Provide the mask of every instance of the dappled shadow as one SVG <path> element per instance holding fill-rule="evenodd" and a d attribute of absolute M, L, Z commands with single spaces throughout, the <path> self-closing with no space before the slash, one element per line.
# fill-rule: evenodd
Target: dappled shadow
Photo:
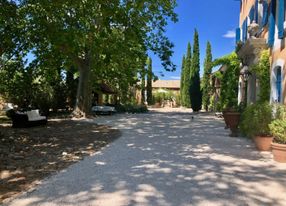
<path fill-rule="evenodd" d="M 207 114 L 196 114 L 193 120 L 188 113 L 173 114 L 169 113 L 152 113 L 148 114 L 128 115 L 119 115 L 112 117 L 105 117 L 95 120 L 99 123 L 107 124 L 119 129 L 123 132 L 122 138 L 112 144 L 102 152 L 75 165 L 45 182 L 36 190 L 11 203 L 10 205 L 42 205 L 48 202 L 52 205 L 139 205 L 166 206 L 173 205 L 177 206 L 194 205 L 284 205 L 286 200 L 286 167 L 272 161 L 268 152 L 264 156 L 255 150 L 253 143 L 249 139 L 228 137 L 228 131 L 224 130 L 223 121 Z"/>
<path fill-rule="evenodd" d="M 45 177 L 74 163 L 79 161 L 85 156 L 93 153 L 120 136 L 120 132 L 105 126 L 76 121 L 66 120 L 61 120 L 57 121 L 50 121 L 47 126 L 17 129 L 9 127 L 0 126 L 0 130 L 5 135 L 0 140 L 0 201 L 20 192 L 28 189 Z"/>

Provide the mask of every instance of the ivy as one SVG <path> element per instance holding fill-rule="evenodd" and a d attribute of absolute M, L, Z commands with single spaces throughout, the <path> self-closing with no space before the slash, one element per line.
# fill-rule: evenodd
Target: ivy
<path fill-rule="evenodd" d="M 260 90 L 259 94 L 258 95 L 258 102 L 264 102 L 269 101 L 270 97 L 270 70 L 269 72 L 270 64 L 270 60 L 269 62 L 270 57 L 269 52 L 268 50 L 265 50 L 261 52 L 259 62 L 255 65 L 251 67 L 251 71 L 255 72 L 257 78 L 259 82 Z"/>
<path fill-rule="evenodd" d="M 217 59 L 213 62 L 213 66 L 224 65 L 228 66 L 227 67 L 226 71 L 222 74 L 221 85 L 221 93 L 219 101 L 219 106 L 220 104 L 221 109 L 233 108 L 237 108 L 238 104 L 237 98 L 238 90 L 238 86 L 240 67 L 240 61 L 236 53 L 234 52 L 230 54 Z"/>

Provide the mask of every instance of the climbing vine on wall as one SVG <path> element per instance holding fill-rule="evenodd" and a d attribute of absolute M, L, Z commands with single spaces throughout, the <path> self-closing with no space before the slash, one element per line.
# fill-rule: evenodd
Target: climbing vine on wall
<path fill-rule="evenodd" d="M 255 73 L 258 80 L 259 81 L 260 91 L 258 95 L 259 98 L 258 99 L 259 102 L 265 102 L 269 101 L 270 97 L 270 58 L 269 51 L 267 50 L 263 50 L 260 55 L 260 58 L 258 63 L 252 67 L 251 66 L 251 70 Z"/>
<path fill-rule="evenodd" d="M 226 70 L 222 75 L 221 80 L 221 93 L 220 97 L 219 102 L 221 109 L 232 108 L 237 107 L 238 105 L 237 97 L 238 93 L 238 86 L 240 67 L 240 63 L 241 63 L 236 53 L 234 52 L 228 55 L 227 55 L 215 60 L 213 65 L 215 66 L 220 65 L 224 65 L 228 68 Z"/>

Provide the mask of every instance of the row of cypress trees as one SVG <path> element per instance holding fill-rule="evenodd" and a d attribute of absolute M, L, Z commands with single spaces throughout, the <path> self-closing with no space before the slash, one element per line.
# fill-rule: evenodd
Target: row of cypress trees
<path fill-rule="evenodd" d="M 210 95 L 211 90 L 210 79 L 212 67 L 212 61 L 211 46 L 210 42 L 207 43 L 207 47 L 206 56 L 204 63 L 204 74 L 201 85 L 200 72 L 200 54 L 199 39 L 199 35 L 197 30 L 195 30 L 194 36 L 193 47 L 193 51 L 190 43 L 188 43 L 187 50 L 187 54 L 183 56 L 182 62 L 181 75 L 181 87 L 180 91 L 181 95 L 181 105 L 185 107 L 192 108 L 194 112 L 201 110 L 203 104 L 205 109 L 208 110 L 208 106 L 210 102 Z"/>

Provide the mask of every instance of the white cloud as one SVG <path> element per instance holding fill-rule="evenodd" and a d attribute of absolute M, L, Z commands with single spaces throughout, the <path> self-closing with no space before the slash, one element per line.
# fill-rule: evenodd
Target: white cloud
<path fill-rule="evenodd" d="M 227 32 L 227 33 L 222 36 L 225 38 L 235 38 L 236 34 L 235 31 L 231 30 L 230 30 L 228 31 Z"/>
<path fill-rule="evenodd" d="M 171 79 L 176 80 L 180 80 L 180 76 L 170 76 Z"/>

